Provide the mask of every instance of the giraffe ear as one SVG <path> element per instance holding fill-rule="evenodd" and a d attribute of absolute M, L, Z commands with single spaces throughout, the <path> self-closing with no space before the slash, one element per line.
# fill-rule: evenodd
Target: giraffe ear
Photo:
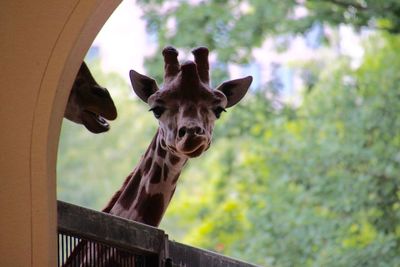
<path fill-rule="evenodd" d="M 94 78 L 93 77 L 86 63 L 83 61 L 79 70 L 77 77 L 82 78 L 86 81 L 92 84 L 98 85 Z"/>
<path fill-rule="evenodd" d="M 133 70 L 130 70 L 129 76 L 130 76 L 131 83 L 134 91 L 138 97 L 142 100 L 147 103 L 148 98 L 158 90 L 158 87 L 155 80 L 139 73 Z"/>
<path fill-rule="evenodd" d="M 216 89 L 221 91 L 226 96 L 228 101 L 227 104 L 226 108 L 232 107 L 232 106 L 236 104 L 244 97 L 248 90 L 251 84 L 253 79 L 252 76 L 248 76 L 243 78 L 227 81 L 221 84 L 221 85 Z"/>

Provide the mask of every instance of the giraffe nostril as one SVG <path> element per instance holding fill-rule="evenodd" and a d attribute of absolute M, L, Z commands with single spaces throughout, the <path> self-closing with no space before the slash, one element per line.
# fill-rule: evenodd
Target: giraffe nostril
<path fill-rule="evenodd" d="M 179 139 L 180 138 L 181 138 L 185 136 L 186 132 L 186 127 L 181 127 L 178 132 Z"/>
<path fill-rule="evenodd" d="M 204 135 L 205 132 L 203 128 L 198 126 L 194 126 L 196 127 L 189 127 L 191 128 L 185 127 L 181 127 L 178 132 L 178 137 L 180 138 L 182 138 L 186 135 L 192 136 L 197 135 Z"/>
<path fill-rule="evenodd" d="M 200 127 L 194 127 L 194 133 L 197 135 L 203 135 L 204 134 L 204 130 Z"/>

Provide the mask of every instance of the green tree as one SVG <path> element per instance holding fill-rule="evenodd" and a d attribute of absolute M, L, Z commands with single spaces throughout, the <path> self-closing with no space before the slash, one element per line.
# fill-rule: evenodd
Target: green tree
<path fill-rule="evenodd" d="M 396 50 L 400 43 L 400 37 L 377 35 L 367 42 L 364 63 L 356 71 L 350 68 L 348 59 L 342 58 L 328 64 L 316 74 L 317 80 L 313 90 L 304 95 L 304 103 L 297 109 L 289 108 L 278 110 L 271 108 L 271 102 L 260 96 L 251 95 L 242 107 L 226 114 L 222 129 L 215 129 L 218 136 L 221 130 L 229 139 L 218 137 L 207 155 L 196 163 L 197 167 L 190 165 L 182 177 L 191 177 L 190 181 L 184 181 L 166 217 L 179 222 L 187 233 L 182 238 L 190 243 L 262 264 L 276 266 L 398 266 L 400 245 L 400 179 L 398 175 L 400 166 L 399 155 L 400 121 L 398 117 L 400 105 L 400 76 L 399 70 L 400 58 Z"/>
<path fill-rule="evenodd" d="M 250 61 L 252 49 L 258 46 L 269 36 L 290 39 L 293 35 L 306 33 L 317 23 L 334 27 L 343 23 L 359 28 L 382 29 L 380 33 L 375 32 L 365 44 L 365 54 L 361 66 L 355 69 L 350 66 L 349 59 L 343 56 L 331 61 L 305 62 L 302 67 L 309 78 L 309 90 L 304 92 L 302 104 L 296 108 L 283 104 L 277 104 L 268 86 L 250 93 L 242 104 L 224 114 L 215 130 L 214 143 L 204 156 L 190 161 L 181 177 L 176 194 L 161 226 L 175 239 L 264 265 L 279 266 L 399 266 L 400 258 L 400 130 L 400 53 L 400 37 L 393 34 L 399 32 L 399 1 L 314 0 L 305 1 L 217 0 L 199 1 L 195 4 L 185 1 L 140 0 L 150 31 L 156 35 L 160 48 L 168 44 L 185 48 L 206 44 L 218 57 L 216 84 L 226 76 L 226 62 L 246 63 Z M 58 193 L 62 199 L 100 209 L 118 188 L 145 149 L 155 131 L 156 123 L 145 111 L 145 105 L 128 97 L 129 87 L 114 75 L 98 80 L 111 90 L 119 111 L 119 117 L 108 134 L 93 136 L 81 127 L 66 123 L 63 127 L 62 140 L 60 145 Z M 161 82 L 163 59 L 158 54 L 148 60 L 148 68 Z M 300 17 L 302 7 L 307 10 Z"/>
<path fill-rule="evenodd" d="M 160 49 L 169 44 L 185 49 L 202 45 L 206 45 L 217 54 L 219 62 L 230 62 L 245 63 L 249 61 L 253 48 L 258 47 L 265 41 L 266 37 L 279 36 L 281 40 L 288 39 L 294 34 L 303 34 L 309 32 L 316 23 L 333 26 L 342 24 L 353 25 L 356 29 L 367 28 L 379 29 L 394 33 L 400 33 L 400 2 L 396 0 L 377 1 L 373 0 L 307 0 L 303 1 L 289 0 L 222 0 L 182 1 L 139 0 L 138 2 L 144 10 L 144 17 L 147 23 L 148 31 L 156 36 Z M 155 57 L 148 60 L 148 67 L 161 63 Z"/>

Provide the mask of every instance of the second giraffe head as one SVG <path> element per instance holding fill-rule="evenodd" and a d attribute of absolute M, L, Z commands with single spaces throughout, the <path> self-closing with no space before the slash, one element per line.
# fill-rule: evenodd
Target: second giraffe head
<path fill-rule="evenodd" d="M 215 89 L 210 88 L 208 53 L 208 49 L 204 47 L 193 49 L 194 61 L 187 61 L 181 65 L 178 61 L 178 51 L 172 47 L 166 47 L 163 51 L 165 72 L 163 86 L 160 90 L 154 80 L 131 69 L 130 77 L 133 88 L 138 97 L 148 104 L 155 117 L 159 120 L 159 134 L 163 148 L 180 157 L 197 157 L 209 148 L 215 121 L 219 118 L 222 112 L 239 102 L 245 95 L 252 81 L 252 77 L 248 76 L 244 78 L 227 81 L 223 83 Z"/>

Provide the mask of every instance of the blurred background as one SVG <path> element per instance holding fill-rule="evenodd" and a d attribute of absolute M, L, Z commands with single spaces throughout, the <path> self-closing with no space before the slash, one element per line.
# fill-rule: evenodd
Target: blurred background
<path fill-rule="evenodd" d="M 400 94 L 400 2 L 396 0 L 141 0 L 125 0 L 110 18 L 94 42 L 85 59 L 99 84 L 109 89 L 120 115 L 106 134 L 93 135 L 82 126 L 64 120 L 59 148 L 57 171 L 57 190 L 59 199 L 94 209 L 101 210 L 137 163 L 156 131 L 157 123 L 147 106 L 133 95 L 128 76 L 130 68 L 151 76 L 161 84 L 163 69 L 161 51 L 167 44 L 179 48 L 181 60 L 189 59 L 191 48 L 202 45 L 210 48 L 212 81 L 214 87 L 226 79 L 251 75 L 255 78 L 250 91 L 240 105 L 227 111 L 217 123 L 211 148 L 201 157 L 190 161 L 181 176 L 177 190 L 161 226 L 175 240 L 267 266 L 400 266 Z"/>

